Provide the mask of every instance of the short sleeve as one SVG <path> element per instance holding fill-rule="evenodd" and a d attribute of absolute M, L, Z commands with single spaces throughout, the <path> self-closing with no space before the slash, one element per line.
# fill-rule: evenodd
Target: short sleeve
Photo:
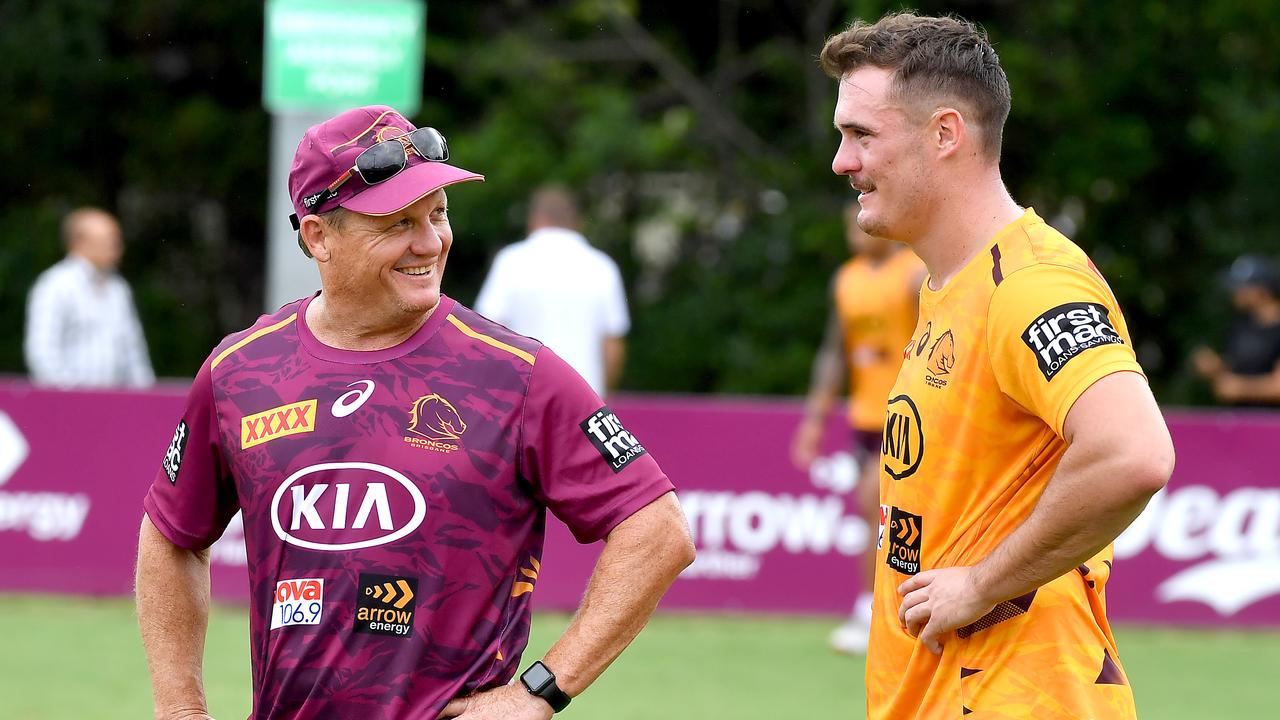
<path fill-rule="evenodd" d="M 521 473 L 533 484 L 535 496 L 569 527 L 579 542 L 587 543 L 602 539 L 624 519 L 675 488 L 637 437 L 630 433 L 620 419 L 567 363 L 544 346 L 536 358 L 521 429 L 519 460 Z"/>
<path fill-rule="evenodd" d="M 615 263 L 608 259 L 608 270 L 606 274 L 608 286 L 604 310 L 604 332 L 607 336 L 618 337 L 626 335 L 630 328 L 630 323 L 624 285 L 619 271 Z"/>
<path fill-rule="evenodd" d="M 1116 372 L 1131 371 L 1142 374 L 1121 312 L 1103 278 L 1088 271 L 1052 265 L 1036 265 L 1011 274 L 995 289 L 989 310 L 987 330 L 992 366 L 1001 390 L 1024 408 L 1041 418 L 1061 437 L 1066 416 L 1079 396 L 1099 379 Z"/>
<path fill-rule="evenodd" d="M 151 487 L 144 500 L 144 508 L 152 522 L 163 535 L 177 546 L 193 550 L 202 550 L 216 541 L 239 508 L 234 482 L 220 447 L 219 432 L 209 362 L 205 362 L 198 373 L 188 394 L 185 407 Z"/>

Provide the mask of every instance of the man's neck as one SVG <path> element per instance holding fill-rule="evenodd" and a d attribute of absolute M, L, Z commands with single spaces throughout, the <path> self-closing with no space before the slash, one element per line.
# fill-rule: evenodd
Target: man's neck
<path fill-rule="evenodd" d="M 929 285 L 932 290 L 940 290 L 973 259 L 1001 229 L 1020 217 L 1024 211 L 1010 196 L 997 172 L 975 184 L 956 184 L 950 193 L 941 197 L 938 202 L 939 212 L 934 213 L 932 221 L 910 244 L 915 252 L 924 262 L 930 273 Z"/>
<path fill-rule="evenodd" d="M 439 301 L 434 307 L 409 321 L 380 321 L 365 307 L 333 301 L 322 292 L 309 303 L 305 317 L 306 326 L 320 342 L 336 349 L 358 351 L 374 351 L 394 347 L 414 335 L 427 321 L 439 307 Z"/>
<path fill-rule="evenodd" d="M 72 250 L 67 256 L 84 266 L 97 278 L 105 278 L 111 275 L 115 270 L 109 267 L 105 268 L 100 267 L 89 258 Z"/>

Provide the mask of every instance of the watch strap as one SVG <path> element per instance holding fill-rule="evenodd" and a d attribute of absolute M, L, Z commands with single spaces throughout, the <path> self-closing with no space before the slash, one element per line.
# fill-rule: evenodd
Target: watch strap
<path fill-rule="evenodd" d="M 557 686 L 555 674 L 540 661 L 536 661 L 519 678 L 529 693 L 542 698 L 552 707 L 554 713 L 558 713 L 570 704 L 571 697 Z M 536 665 L 549 676 L 549 680 L 545 681 L 540 689 L 533 688 L 525 677 Z"/>

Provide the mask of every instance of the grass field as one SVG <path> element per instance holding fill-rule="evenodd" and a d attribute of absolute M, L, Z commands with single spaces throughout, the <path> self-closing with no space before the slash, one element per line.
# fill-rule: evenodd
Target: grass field
<path fill-rule="evenodd" d="M 624 720 L 659 718 L 670 720 L 862 718 L 862 661 L 828 653 L 824 640 L 832 619 L 660 615 L 610 671 L 566 712 L 567 717 Z M 5 720 L 132 719 L 152 717 L 144 659 L 129 601 L 93 600 L 30 596 L 0 596 L 0 717 Z M 1142 717 L 1161 720 L 1274 717 L 1280 693 L 1280 632 L 1196 631 L 1122 628 L 1118 631 L 1123 660 L 1134 684 Z M 213 715 L 222 719 L 245 718 L 250 707 L 247 624 L 242 608 L 217 607 L 212 615 L 205 668 L 206 686 Z M 534 633 L 525 659 L 539 657 L 568 622 L 566 615 L 544 614 L 535 617 Z"/>

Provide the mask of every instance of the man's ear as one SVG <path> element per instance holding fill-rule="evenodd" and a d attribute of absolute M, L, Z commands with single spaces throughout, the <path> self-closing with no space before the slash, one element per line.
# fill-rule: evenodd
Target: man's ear
<path fill-rule="evenodd" d="M 970 141 L 968 137 L 968 129 L 963 114 L 957 109 L 949 107 L 941 107 L 932 114 L 929 127 L 929 139 L 940 157 L 949 157 L 961 151 Z"/>
<path fill-rule="evenodd" d="M 305 253 L 321 262 L 327 262 L 331 255 L 331 251 L 328 246 L 329 238 L 329 229 L 323 219 L 314 214 L 308 214 L 301 219 L 298 233 L 299 237 L 299 243 Z"/>

